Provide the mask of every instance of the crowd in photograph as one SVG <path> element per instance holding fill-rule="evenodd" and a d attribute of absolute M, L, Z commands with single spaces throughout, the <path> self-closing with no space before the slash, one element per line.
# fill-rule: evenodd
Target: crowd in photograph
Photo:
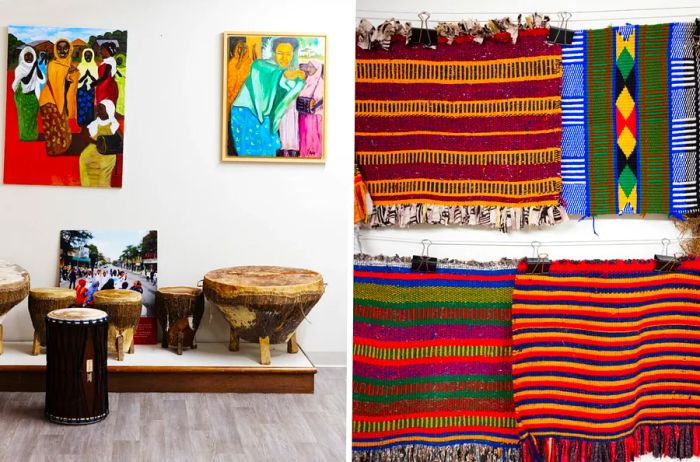
<path fill-rule="evenodd" d="M 94 294 L 100 290 L 117 289 L 132 290 L 143 294 L 144 290 L 141 280 L 130 280 L 126 271 L 117 269 L 93 269 L 75 266 L 63 266 L 61 269 L 61 279 L 68 283 L 68 288 L 75 289 L 76 293 L 76 306 L 89 307 L 93 306 Z M 157 276 L 155 272 L 150 272 L 145 275 L 148 280 L 155 284 Z"/>

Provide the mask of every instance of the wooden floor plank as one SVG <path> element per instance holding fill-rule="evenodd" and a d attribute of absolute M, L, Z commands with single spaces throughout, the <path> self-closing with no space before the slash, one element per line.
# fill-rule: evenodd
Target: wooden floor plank
<path fill-rule="evenodd" d="M 0 392 L 0 420 L 3 424 L 0 434 L 0 461 L 140 461 L 239 461 L 273 462 L 341 461 L 345 460 L 345 368 L 319 368 L 316 378 L 315 394 L 289 395 L 214 393 L 110 393 L 110 416 L 102 423 L 76 427 L 51 424 L 43 418 L 44 393 Z"/>

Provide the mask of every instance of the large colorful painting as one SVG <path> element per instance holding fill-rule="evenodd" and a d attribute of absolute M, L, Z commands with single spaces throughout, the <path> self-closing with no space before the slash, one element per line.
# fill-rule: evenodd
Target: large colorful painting
<path fill-rule="evenodd" d="M 8 26 L 8 52 L 4 171 L 4 184 L 56 185 L 100 187 L 122 187 L 122 178 L 127 42 L 127 31 L 111 29 L 23 26 Z"/>
<path fill-rule="evenodd" d="M 224 38 L 222 141 L 222 161 L 244 161 L 321 162 L 325 161 L 325 108 L 326 38 L 322 36 L 235 33 L 226 32 Z"/>

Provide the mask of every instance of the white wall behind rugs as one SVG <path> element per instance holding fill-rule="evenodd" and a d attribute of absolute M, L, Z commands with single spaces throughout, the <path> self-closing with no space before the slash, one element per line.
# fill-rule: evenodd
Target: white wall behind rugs
<path fill-rule="evenodd" d="M 431 13 L 431 20 L 455 20 L 473 18 L 481 20 L 506 16 L 516 19 L 519 13 L 525 15 L 535 12 L 550 14 L 560 11 L 574 12 L 569 29 L 599 28 L 628 22 L 641 24 L 680 21 L 693 22 L 696 16 L 700 17 L 700 5 L 693 1 L 623 0 L 613 3 L 603 0 L 591 0 L 584 2 L 569 0 L 495 0 L 479 3 L 450 0 L 357 0 L 357 18 L 368 17 L 376 26 L 381 19 L 393 17 L 418 25 L 417 13 L 426 10 Z M 435 241 L 485 241 L 503 244 L 537 241 L 567 241 L 655 240 L 654 244 L 636 245 L 561 247 L 541 247 L 540 251 L 549 254 L 549 258 L 646 258 L 664 250 L 660 239 L 677 237 L 678 233 L 671 221 L 661 216 L 643 218 L 629 217 L 603 217 L 595 219 L 595 226 L 598 236 L 594 235 L 591 218 L 581 222 L 574 216 L 569 222 L 553 227 L 544 227 L 536 231 L 503 234 L 493 230 L 473 228 L 446 228 L 435 226 L 421 228 L 362 231 L 367 237 L 394 238 L 409 240 L 429 239 Z M 478 246 L 445 246 L 432 246 L 430 252 L 433 256 L 465 259 L 490 260 L 506 257 L 518 258 L 532 255 L 530 247 Z M 365 240 L 362 248 L 364 252 L 372 254 L 399 254 L 404 255 L 421 254 L 421 244 Z M 675 243 L 669 247 L 671 253 L 679 250 Z M 671 9 L 684 6 L 693 8 L 680 10 Z M 557 25 L 558 19 L 553 15 L 553 25 Z M 661 7 L 667 10 L 644 10 Z M 575 13 L 582 10 L 590 13 Z"/>
<path fill-rule="evenodd" d="M 353 31 L 354 3 L 310 0 L 301 4 L 289 1 L 244 2 L 225 0 L 122 0 L 105 9 L 88 0 L 68 0 L 58 3 L 46 0 L 0 0 L 0 89 L 6 86 L 7 24 L 126 28 L 129 47 L 123 189 L 117 190 L 39 186 L 0 186 L 0 255 L 25 267 L 31 274 L 33 287 L 52 286 L 56 281 L 59 229 L 157 229 L 159 233 L 159 286 L 194 284 L 209 270 L 225 266 L 263 264 L 305 267 L 321 272 L 328 283 L 326 294 L 299 329 L 299 344 L 308 352 L 334 353 L 338 364 L 345 361 L 350 260 L 348 249 L 351 226 L 353 135 Z M 327 34 L 327 164 L 323 165 L 293 165 L 220 162 L 222 61 L 222 31 L 247 31 Z M 7 340 L 30 340 L 32 332 L 25 301 L 10 313 L 4 323 Z M 198 337 L 200 341 L 228 341 L 228 326 L 215 308 L 208 306 Z M 0 145 L 4 145 L 4 117 L 5 95 L 0 96 Z"/>

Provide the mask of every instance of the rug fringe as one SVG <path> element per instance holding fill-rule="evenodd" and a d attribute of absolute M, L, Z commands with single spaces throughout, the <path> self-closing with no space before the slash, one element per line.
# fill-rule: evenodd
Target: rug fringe
<path fill-rule="evenodd" d="M 470 443 L 457 445 L 443 446 L 411 445 L 399 446 L 383 449 L 367 451 L 353 451 L 352 462 L 472 462 L 476 461 L 493 462 L 521 462 L 521 453 L 519 448 L 504 448 Z"/>
<path fill-rule="evenodd" d="M 448 206 L 425 204 L 401 204 L 403 205 L 375 206 L 369 218 L 369 226 L 374 228 L 391 226 L 406 227 L 418 224 L 433 224 L 475 226 L 485 226 L 499 229 L 504 232 L 538 226 L 558 224 L 568 220 L 568 216 L 563 206 L 539 206 L 520 208 L 487 206 Z"/>
<path fill-rule="evenodd" d="M 499 41 L 516 43 L 519 32 L 524 30 L 549 28 L 549 17 L 535 13 L 525 17 L 523 23 L 523 15 L 518 15 L 516 22 L 507 17 L 490 20 L 483 24 L 476 20 L 470 19 L 446 22 L 439 22 L 436 27 L 438 35 L 449 45 L 462 40 L 481 44 L 487 39 L 495 39 Z M 412 24 L 408 22 L 403 23 L 393 18 L 386 20 L 376 28 L 369 20 L 362 18 L 356 30 L 357 46 L 364 50 L 379 48 L 388 51 L 394 36 L 411 37 Z"/>
<path fill-rule="evenodd" d="M 653 454 L 655 458 L 666 457 L 674 459 L 687 459 L 691 457 L 700 455 L 700 425 L 645 425 L 639 427 L 629 436 L 624 439 L 610 442 L 590 441 L 554 438 L 536 438 L 541 454 L 534 454 L 529 451 L 530 445 L 523 444 L 523 462 L 627 462 L 646 454 Z"/>
<path fill-rule="evenodd" d="M 446 259 L 439 259 L 437 263 L 439 268 L 460 269 L 492 270 L 507 269 L 515 269 L 521 261 L 516 259 L 503 258 L 497 261 L 491 261 L 485 262 L 472 260 Z M 384 255 L 373 256 L 365 254 L 354 254 L 354 264 L 368 266 L 381 266 L 411 268 L 412 257 L 395 255 L 394 256 Z"/>

